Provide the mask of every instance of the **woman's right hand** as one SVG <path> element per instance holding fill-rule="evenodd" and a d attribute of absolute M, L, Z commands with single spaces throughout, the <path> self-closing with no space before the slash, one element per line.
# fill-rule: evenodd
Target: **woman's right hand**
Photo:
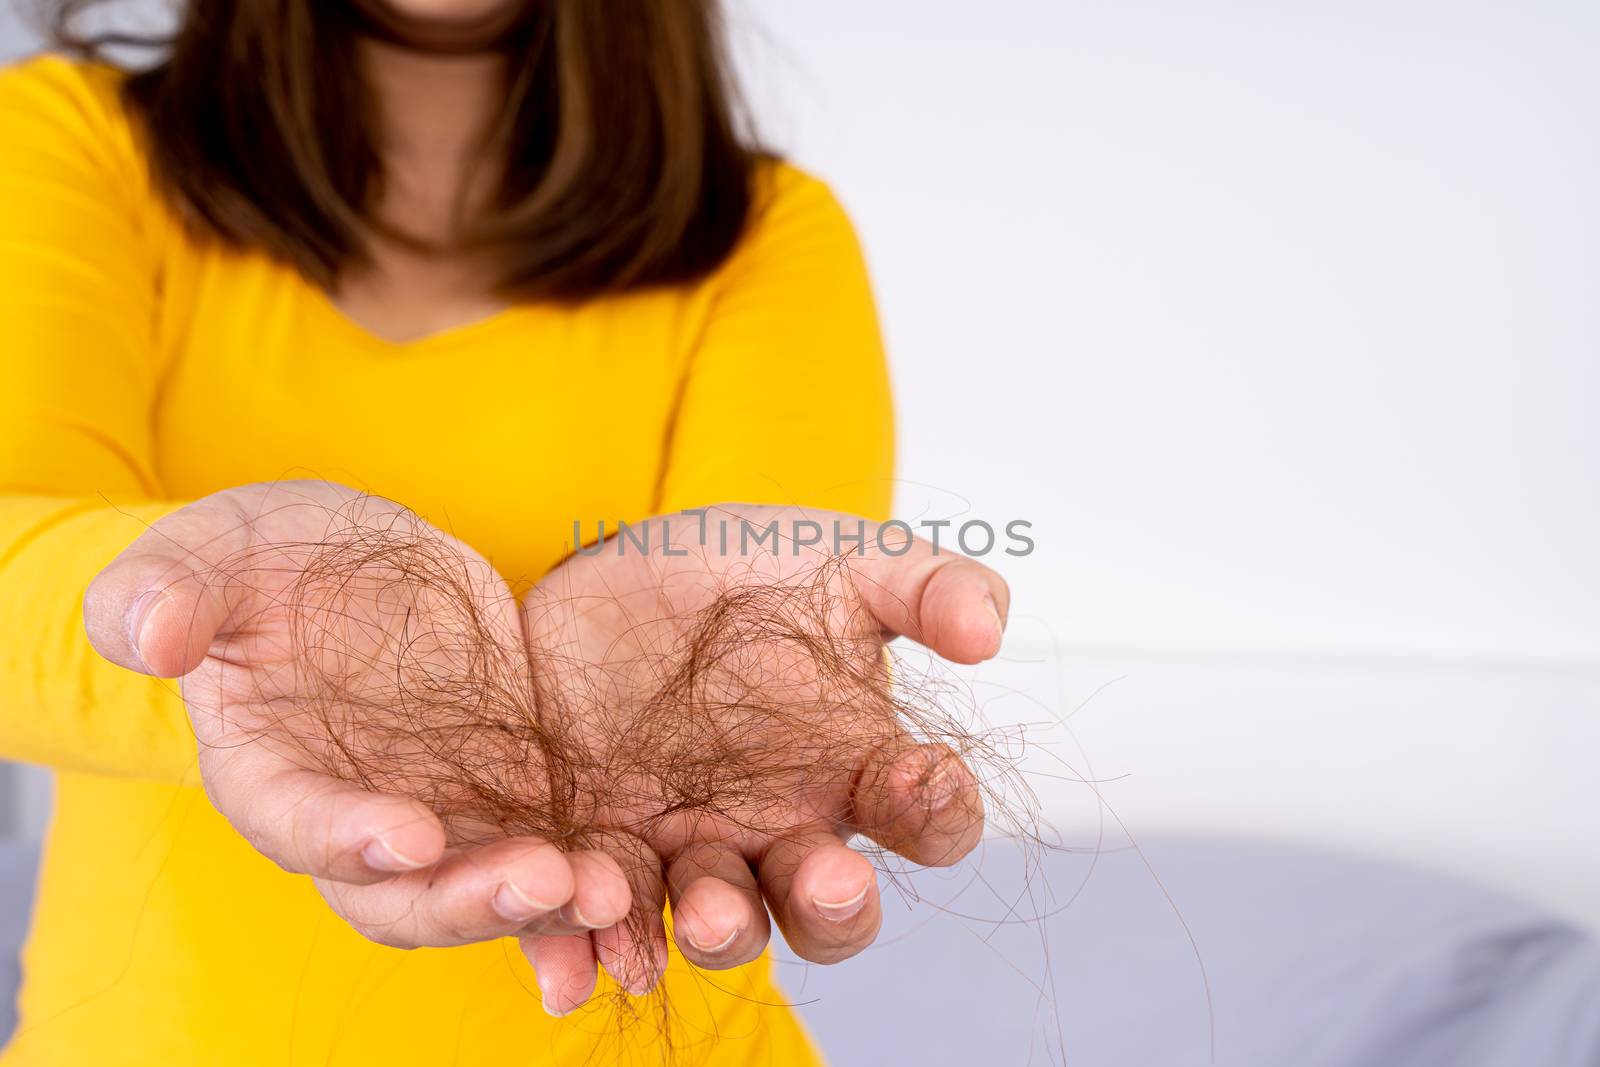
<path fill-rule="evenodd" d="M 298 481 L 238 487 L 199 500 L 155 523 L 95 578 L 83 607 L 90 640 L 103 656 L 127 668 L 162 678 L 178 678 L 198 743 L 199 773 L 211 802 L 256 849 L 288 871 L 312 875 L 330 906 L 364 936 L 392 947 L 447 946 L 520 934 L 573 934 L 614 925 L 628 913 L 631 889 L 616 861 L 599 852 L 565 852 L 540 838 L 485 835 L 483 845 L 455 839 L 426 803 L 383 780 L 370 789 L 330 772 L 339 753 L 326 751 L 328 717 L 359 716 L 381 707 L 400 670 L 415 671 L 417 680 L 459 667 L 460 646 L 447 638 L 461 601 L 429 594 L 427 583 L 401 581 L 405 561 L 386 559 L 379 544 L 364 558 L 362 537 L 385 527 L 447 547 L 455 596 L 465 589 L 477 600 L 478 614 L 509 647 L 522 648 L 517 603 L 489 562 L 394 503 L 326 482 Z M 306 572 L 318 565 L 318 550 L 343 531 L 358 531 L 351 545 L 365 567 L 366 580 Z M 331 641 L 308 640 L 306 596 L 317 598 L 322 627 L 338 627 Z M 426 761 L 427 751 L 404 757 Z"/>

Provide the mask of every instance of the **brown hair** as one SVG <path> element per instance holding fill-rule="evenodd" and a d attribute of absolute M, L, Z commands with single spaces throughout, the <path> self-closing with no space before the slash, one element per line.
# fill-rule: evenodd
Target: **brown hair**
<path fill-rule="evenodd" d="M 498 196 L 462 243 L 494 254 L 502 292 L 518 297 L 574 300 L 641 287 L 694 280 L 715 269 L 732 252 L 749 214 L 757 152 L 741 137 L 716 0 L 525 0 L 524 10 L 501 44 L 510 59 L 502 133 L 507 155 Z M 346 263 L 361 261 L 380 171 L 366 91 L 357 72 L 353 43 L 372 26 L 352 0 L 189 0 L 162 62 L 128 78 L 125 97 L 147 124 L 156 178 L 188 215 L 231 244 L 261 249 L 291 263 L 318 284 L 329 285 Z M 130 40 L 123 34 L 77 36 L 71 23 L 97 0 L 55 0 L 52 19 L 59 42 L 93 55 Z"/>

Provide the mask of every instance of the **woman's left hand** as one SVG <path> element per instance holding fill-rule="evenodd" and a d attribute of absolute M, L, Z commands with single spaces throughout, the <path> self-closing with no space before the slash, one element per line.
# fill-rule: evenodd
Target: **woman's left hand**
<path fill-rule="evenodd" d="M 577 791 L 610 799 L 590 815 L 597 830 L 635 843 L 633 919 L 593 934 L 523 937 L 523 948 L 538 972 L 548 1009 L 561 1013 L 581 1005 L 593 992 L 597 961 L 637 992 L 653 987 L 667 961 L 662 905 L 671 898 L 676 942 L 690 962 L 721 969 L 753 961 L 770 939 L 769 908 L 796 954 L 822 964 L 847 959 L 874 941 L 881 919 L 874 867 L 845 842 L 858 833 L 918 864 L 952 865 L 972 850 L 982 833 L 982 805 L 976 777 L 953 750 L 914 739 L 887 700 L 841 701 L 817 668 L 816 653 L 786 631 L 734 634 L 736 647 L 717 647 L 712 665 L 683 662 L 704 655 L 705 612 L 729 593 L 788 590 L 820 608 L 835 668 L 888 690 L 883 644 L 903 634 L 955 663 L 977 663 L 998 653 L 1009 600 L 1006 584 L 993 570 L 891 526 L 882 545 L 869 534 L 859 555 L 800 545 L 791 533 L 799 528 L 856 531 L 859 518 L 829 512 L 727 505 L 706 510 L 702 524 L 689 514 L 658 517 L 586 554 L 575 555 L 543 579 L 525 600 L 524 615 L 534 663 L 572 716 L 586 773 L 608 776 Z M 681 685 L 692 668 L 698 690 L 661 699 L 662 684 Z M 751 545 L 741 531 L 761 532 L 776 523 L 779 538 Z M 768 714 L 785 706 L 799 714 Z"/>

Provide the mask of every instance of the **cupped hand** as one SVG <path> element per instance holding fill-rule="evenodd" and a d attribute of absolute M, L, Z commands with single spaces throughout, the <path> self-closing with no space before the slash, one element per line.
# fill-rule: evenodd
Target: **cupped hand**
<path fill-rule="evenodd" d="M 239 487 L 204 498 L 158 521 L 93 580 L 83 605 L 89 637 L 101 654 L 126 668 L 159 677 L 178 678 L 197 740 L 200 777 L 213 804 L 256 849 L 289 871 L 312 875 L 329 905 L 368 938 L 394 947 L 448 946 L 518 934 L 576 934 L 612 925 L 626 915 L 632 891 L 617 860 L 601 851 L 566 851 L 533 833 L 440 820 L 472 733 L 447 751 L 418 729 L 428 715 L 454 713 L 470 727 L 473 684 L 492 679 L 504 689 L 528 675 L 516 599 L 483 557 L 394 503 L 324 482 L 302 481 Z M 547 791 L 531 765 L 508 787 L 525 787 L 530 811 Z M 429 698 L 448 690 L 455 703 Z"/>
<path fill-rule="evenodd" d="M 882 921 L 874 866 L 846 842 L 858 833 L 917 864 L 947 865 L 967 855 L 982 835 L 983 809 L 976 775 L 949 746 L 918 738 L 896 714 L 883 653 L 886 642 L 903 634 L 955 663 L 976 663 L 997 654 L 1010 598 L 1004 581 L 989 568 L 890 526 L 879 544 L 871 523 L 862 551 L 847 540 L 833 553 L 832 530 L 858 531 L 859 518 L 827 512 L 728 505 L 704 513 L 659 517 L 571 558 L 543 579 L 525 600 L 525 627 L 542 685 L 561 700 L 577 747 L 565 767 L 578 793 L 597 800 L 586 821 L 644 844 L 625 862 L 635 895 L 629 921 L 587 935 L 531 931 L 522 941 L 554 1011 L 570 1010 L 592 994 L 596 958 L 636 990 L 650 987 L 666 965 L 663 900 L 670 897 L 675 938 L 685 957 L 706 968 L 734 967 L 757 957 L 770 937 L 769 910 L 796 953 L 815 962 L 835 963 L 871 944 Z M 822 544 L 805 544 L 817 527 L 826 531 Z"/>

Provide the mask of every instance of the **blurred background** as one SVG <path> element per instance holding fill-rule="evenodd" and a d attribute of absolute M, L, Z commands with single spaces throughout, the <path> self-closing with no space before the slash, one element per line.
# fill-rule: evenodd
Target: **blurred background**
<path fill-rule="evenodd" d="M 732 0 L 732 35 L 755 115 L 767 141 L 830 182 L 856 219 L 876 280 L 900 398 L 901 517 L 1031 521 L 1035 553 L 998 562 L 1016 592 L 1004 659 L 969 676 L 991 719 L 1028 724 L 1074 770 L 1036 782 L 1047 812 L 1068 840 L 1092 842 L 1102 799 L 1135 835 L 1194 833 L 1302 843 L 1408 862 L 1510 891 L 1600 929 L 1600 491 L 1600 309 L 1600 63 L 1600 6 L 1556 3 L 1024 2 Z M 6 770 L 6 833 L 37 836 L 49 803 L 42 772 Z M 37 48 L 28 26 L 7 11 L 0 38 L 6 59 Z M 121 17 L 159 21 L 159 6 L 131 4 Z"/>
<path fill-rule="evenodd" d="M 1268 836 L 1407 860 L 1514 890 L 1600 926 L 1600 253 L 1600 7 L 1576 4 L 1363 2 L 875 3 L 738 3 L 734 31 L 758 118 L 777 145 L 830 180 L 856 216 L 874 270 L 897 380 L 902 444 L 900 515 L 1032 520 L 1038 551 L 1001 564 L 1017 593 L 1006 663 L 977 675 L 992 716 L 1003 721 L 1066 715 L 1107 801 L 1135 835 L 1176 831 Z M 1083 785 L 1040 782 L 1050 813 L 1069 829 L 1092 823 L 1096 800 Z"/>

